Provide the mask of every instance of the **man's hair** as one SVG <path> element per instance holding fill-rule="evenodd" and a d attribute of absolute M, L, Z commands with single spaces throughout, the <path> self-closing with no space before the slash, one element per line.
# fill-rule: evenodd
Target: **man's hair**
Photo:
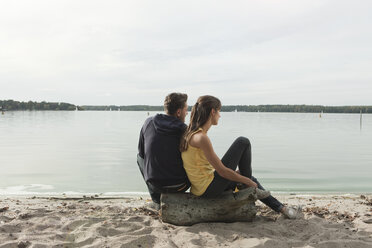
<path fill-rule="evenodd" d="M 177 111 L 179 109 L 185 108 L 184 107 L 185 105 L 188 97 L 187 94 L 179 93 L 169 93 L 171 94 L 167 95 L 164 101 L 164 109 L 166 113 L 170 115 L 174 115 Z"/>

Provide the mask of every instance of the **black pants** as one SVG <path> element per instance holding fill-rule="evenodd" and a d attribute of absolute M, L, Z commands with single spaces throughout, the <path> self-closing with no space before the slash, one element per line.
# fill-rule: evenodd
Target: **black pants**
<path fill-rule="evenodd" d="M 238 167 L 241 175 L 245 176 L 249 178 L 257 184 L 258 188 L 264 189 L 257 179 L 252 176 L 251 160 L 252 160 L 251 150 L 251 146 L 250 142 L 247 138 L 243 137 L 238 137 L 233 143 L 221 160 L 224 165 L 229 168 L 235 171 Z M 238 183 L 229 180 L 222 177 L 215 171 L 213 180 L 203 195 L 203 196 L 208 197 L 215 197 L 219 195 L 224 191 L 229 190 L 234 190 L 237 184 Z M 283 208 L 283 204 L 273 197 L 273 195 L 261 200 L 261 201 L 275 211 L 278 212 Z"/>
<path fill-rule="evenodd" d="M 175 185 L 166 186 L 162 186 L 156 185 L 150 182 L 145 182 L 146 184 L 151 197 L 153 202 L 160 204 L 160 199 L 161 193 L 176 193 L 185 192 L 191 185 L 189 181 Z M 137 157 L 137 163 L 144 179 L 145 181 L 144 174 L 144 160 L 138 154 Z"/>

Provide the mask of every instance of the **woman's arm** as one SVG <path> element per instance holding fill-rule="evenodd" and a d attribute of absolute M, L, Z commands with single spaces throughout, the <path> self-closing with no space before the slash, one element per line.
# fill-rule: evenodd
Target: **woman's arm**
<path fill-rule="evenodd" d="M 206 157 L 209 162 L 215 169 L 220 176 L 229 180 L 242 183 L 247 185 L 251 187 L 257 187 L 257 184 L 250 179 L 250 178 L 243 176 L 229 168 L 225 166 L 215 153 L 210 140 L 208 136 L 206 134 L 202 133 L 196 133 L 198 134 L 194 134 L 190 141 L 191 145 L 200 148 L 204 153 Z"/>

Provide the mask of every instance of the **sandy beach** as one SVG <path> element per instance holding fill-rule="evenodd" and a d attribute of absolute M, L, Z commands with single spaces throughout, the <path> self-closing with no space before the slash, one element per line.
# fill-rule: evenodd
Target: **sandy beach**
<path fill-rule="evenodd" d="M 176 226 L 161 222 L 158 212 L 148 207 L 149 198 L 141 197 L 102 198 L 102 196 L 70 197 L 64 195 L 57 197 L 30 197 L 0 196 L 0 248 L 11 247 L 307 247 L 351 247 L 355 248 L 366 247 L 372 247 L 372 195 L 279 195 L 278 198 L 285 203 L 303 205 L 303 215 L 300 219 L 292 220 L 286 219 L 282 216 L 273 212 L 257 201 L 258 212 L 254 222 L 220 223 L 204 223 L 191 226 Z"/>

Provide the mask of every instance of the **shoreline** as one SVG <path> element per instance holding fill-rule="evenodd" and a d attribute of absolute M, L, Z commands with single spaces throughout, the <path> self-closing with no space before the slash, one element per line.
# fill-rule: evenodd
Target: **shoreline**
<path fill-rule="evenodd" d="M 91 192 L 69 191 L 65 191 L 55 192 L 51 191 L 47 192 L 29 191 L 10 191 L 6 192 L 5 190 L 0 190 L 0 196 L 18 196 L 41 195 L 47 195 L 45 194 L 54 195 L 111 195 L 130 195 L 134 196 L 139 195 L 149 195 L 148 191 L 118 191 L 96 192 Z M 269 191 L 275 194 L 286 195 L 336 195 L 349 194 L 358 195 L 363 194 L 372 195 L 372 192 L 366 191 L 345 192 L 337 191 L 276 191 L 271 190 Z"/>
<path fill-rule="evenodd" d="M 274 194 L 278 199 L 290 205 L 303 204 L 303 215 L 300 219 L 289 220 L 274 212 L 258 201 L 256 203 L 258 211 L 255 220 L 251 222 L 219 223 L 203 223 L 190 226 L 176 226 L 161 222 L 157 211 L 149 207 L 150 198 L 141 196 L 129 197 L 117 197 L 93 196 L 79 197 L 66 195 L 62 197 L 14 196 L 8 196 L 0 195 L 0 248 L 11 247 L 227 247 L 357 247 L 372 247 L 372 194 L 360 195 L 342 195 L 336 194 L 308 195 Z"/>
<path fill-rule="evenodd" d="M 87 192 L 89 193 L 75 192 L 64 193 L 54 192 L 29 192 L 25 193 L 9 193 L 5 194 L 0 192 L 0 200 L 6 198 L 46 198 L 61 198 L 59 199 L 68 198 L 95 198 L 99 199 L 110 198 L 115 199 L 138 198 L 150 198 L 149 192 L 117 192 L 97 193 Z M 270 191 L 273 196 L 283 197 L 287 196 L 302 197 L 311 197 L 334 196 L 346 196 L 357 197 L 363 195 L 370 195 L 372 198 L 372 193 L 366 192 L 318 192 L 314 193 L 310 192 L 292 192 L 294 193 L 282 192 Z M 189 190 L 185 192 L 189 194 Z"/>

